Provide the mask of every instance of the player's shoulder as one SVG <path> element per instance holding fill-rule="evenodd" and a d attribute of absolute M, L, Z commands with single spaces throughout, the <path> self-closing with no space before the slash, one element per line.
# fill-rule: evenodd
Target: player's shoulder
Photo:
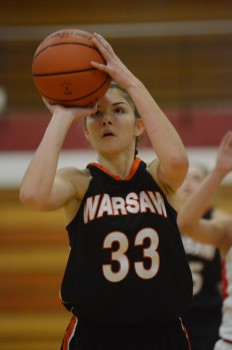
<path fill-rule="evenodd" d="M 228 212 L 224 210 L 217 208 L 218 209 L 214 209 L 213 216 L 211 222 L 216 232 L 218 232 L 220 237 L 219 246 L 220 247 L 222 252 L 224 251 L 224 252 L 228 250 L 228 249 L 232 244 L 232 215 Z"/>
<path fill-rule="evenodd" d="M 63 181 L 72 185 L 76 190 L 76 199 L 81 200 L 82 200 L 83 197 L 87 190 L 92 177 L 88 169 L 80 169 L 73 167 L 65 167 L 58 170 L 56 177 L 62 181 Z"/>
<path fill-rule="evenodd" d="M 58 169 L 57 173 L 57 177 L 58 176 L 62 178 L 74 178 L 76 179 L 80 177 L 87 178 L 91 177 L 90 173 L 88 169 L 80 169 L 75 167 L 71 167 L 71 166 L 69 167 L 65 167 Z"/>
<path fill-rule="evenodd" d="M 64 209 L 65 220 L 66 224 L 68 224 L 72 221 L 78 210 L 85 194 L 88 189 L 90 181 L 91 181 L 91 176 L 88 169 L 80 169 L 73 167 L 67 167 L 59 170 L 59 176 L 69 183 L 74 187 L 76 192 L 74 197 L 68 201 Z"/>

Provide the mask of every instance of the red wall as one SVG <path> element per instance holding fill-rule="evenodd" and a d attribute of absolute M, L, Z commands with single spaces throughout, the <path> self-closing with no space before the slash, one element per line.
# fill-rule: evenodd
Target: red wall
<path fill-rule="evenodd" d="M 180 134 L 184 143 L 188 147 L 193 147 L 197 146 L 202 147 L 212 147 L 218 145 L 222 137 L 227 130 L 232 129 L 232 112 L 198 110 L 184 113 L 173 111 L 165 111 L 169 118 Z M 49 113 L 15 113 L 0 117 L 0 151 L 25 151 L 35 149 L 38 145 L 49 122 L 50 118 Z M 64 144 L 64 149 L 81 148 L 85 148 L 89 147 L 87 142 L 83 134 L 81 125 L 77 123 L 72 126 Z M 142 144 L 146 147 L 151 146 L 145 134 Z"/>

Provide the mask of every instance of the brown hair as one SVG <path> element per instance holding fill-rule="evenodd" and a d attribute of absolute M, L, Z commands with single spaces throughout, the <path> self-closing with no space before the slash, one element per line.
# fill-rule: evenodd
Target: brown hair
<path fill-rule="evenodd" d="M 123 95 L 126 99 L 132 108 L 134 112 L 135 118 L 139 120 L 140 119 L 142 119 L 140 114 L 137 109 L 131 97 L 127 91 L 123 88 L 117 84 L 118 83 L 112 81 L 110 85 L 109 89 L 117 89 L 122 92 Z M 138 137 L 136 138 L 135 149 L 135 158 L 137 154 L 138 154 L 137 145 L 140 139 L 140 137 Z"/>
<path fill-rule="evenodd" d="M 134 112 L 136 120 L 137 119 L 141 119 L 141 116 L 138 111 L 131 97 L 127 91 L 116 83 L 117 82 L 111 82 L 109 89 L 113 89 L 113 88 L 117 89 L 122 92 L 122 93 L 132 108 Z"/>

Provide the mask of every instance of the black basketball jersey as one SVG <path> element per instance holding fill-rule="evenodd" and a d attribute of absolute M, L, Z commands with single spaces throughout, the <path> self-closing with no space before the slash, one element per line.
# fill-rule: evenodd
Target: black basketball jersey
<path fill-rule="evenodd" d="M 182 237 L 187 257 L 193 277 L 193 307 L 208 308 L 217 307 L 221 310 L 222 299 L 220 290 L 221 276 L 221 262 L 219 250 L 215 246 L 208 244 L 204 244 L 195 241 L 185 236 Z M 210 209 L 203 217 L 206 219 L 210 220 L 213 214 L 213 209 Z"/>
<path fill-rule="evenodd" d="M 160 324 L 178 317 L 191 307 L 192 297 L 192 279 L 179 231 L 176 222 L 176 212 L 166 199 L 162 191 L 147 170 L 144 162 L 136 158 L 129 175 L 123 180 L 111 174 L 95 162 L 88 165 L 92 178 L 77 214 L 67 228 L 69 236 L 71 250 L 61 288 L 61 296 L 64 303 L 78 318 L 98 323 L 114 325 L 118 324 L 125 325 L 144 323 Z"/>

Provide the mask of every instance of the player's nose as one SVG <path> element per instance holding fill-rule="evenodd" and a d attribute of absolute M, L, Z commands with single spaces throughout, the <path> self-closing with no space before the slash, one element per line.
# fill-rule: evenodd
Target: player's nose
<path fill-rule="evenodd" d="M 112 118 L 110 114 L 109 113 L 105 113 L 103 116 L 102 121 L 103 125 L 112 124 Z"/>

